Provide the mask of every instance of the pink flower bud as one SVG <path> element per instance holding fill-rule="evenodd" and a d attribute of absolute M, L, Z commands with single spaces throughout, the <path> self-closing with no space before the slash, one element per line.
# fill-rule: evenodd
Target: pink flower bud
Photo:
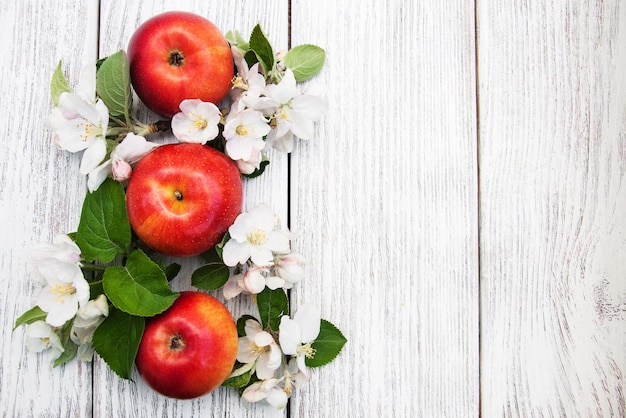
<path fill-rule="evenodd" d="M 132 168 L 129 163 L 123 160 L 115 160 L 112 165 L 112 171 L 113 177 L 116 181 L 121 182 L 125 181 L 125 180 L 129 179 L 132 173 Z"/>

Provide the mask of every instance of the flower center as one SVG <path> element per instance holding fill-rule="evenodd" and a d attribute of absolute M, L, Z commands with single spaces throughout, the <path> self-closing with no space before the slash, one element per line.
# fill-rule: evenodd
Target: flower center
<path fill-rule="evenodd" d="M 248 128 L 244 125 L 238 125 L 235 131 L 237 135 L 242 136 L 248 136 L 249 132 Z"/>
<path fill-rule="evenodd" d="M 269 351 L 269 346 L 262 347 L 251 341 L 250 343 L 250 347 L 249 349 L 251 353 L 252 354 L 256 357 L 257 357 L 268 351 Z"/>
<path fill-rule="evenodd" d="M 267 240 L 267 232 L 258 228 L 255 228 L 253 232 L 249 233 L 247 237 L 247 241 L 251 244 L 257 246 L 265 244 Z"/>
<path fill-rule="evenodd" d="M 84 127 L 84 134 L 82 137 L 82 141 L 85 142 L 91 137 L 101 135 L 102 131 L 103 130 L 99 127 L 91 123 L 86 123 Z"/>
<path fill-rule="evenodd" d="M 73 285 L 69 284 L 62 284 L 56 283 L 51 286 L 51 292 L 56 295 L 59 296 L 64 296 L 72 294 L 76 292 L 76 288 Z"/>
<path fill-rule="evenodd" d="M 241 76 L 237 76 L 233 79 L 232 84 L 233 82 L 233 88 L 239 88 L 244 90 L 248 90 L 248 86 L 245 82 Z"/>
<path fill-rule="evenodd" d="M 208 121 L 201 115 L 196 114 L 192 114 L 195 120 L 194 119 L 194 124 L 197 129 L 204 129 L 208 125 Z"/>
<path fill-rule="evenodd" d="M 300 345 L 296 350 L 298 355 L 303 355 L 308 358 L 313 358 L 315 354 L 316 350 L 315 349 L 311 347 L 311 343 L 307 343 L 307 344 Z"/>
<path fill-rule="evenodd" d="M 54 301 L 60 303 L 64 303 L 65 296 L 68 296 L 72 294 L 76 293 L 76 288 L 71 284 L 64 284 L 56 283 L 51 285 L 50 289 L 51 293 L 55 295 Z"/>
<path fill-rule="evenodd" d="M 286 121 L 290 121 L 289 114 L 287 110 L 287 106 L 282 106 L 280 111 L 277 116 L 280 119 Z"/>

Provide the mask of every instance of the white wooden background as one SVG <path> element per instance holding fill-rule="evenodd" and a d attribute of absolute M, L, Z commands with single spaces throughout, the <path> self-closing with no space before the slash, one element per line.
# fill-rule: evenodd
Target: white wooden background
<path fill-rule="evenodd" d="M 0 37 L 3 47 L 0 83 L 0 174 L 2 181 L 0 239 L 0 416 L 5 417 L 454 417 L 547 416 L 621 417 L 626 411 L 626 1 L 374 0 L 347 2 L 329 0 L 97 1 L 1 0 Z M 337 361 L 316 371 L 312 382 L 294 397 L 288 410 L 281 413 L 255 405 L 245 408 L 233 390 L 220 389 L 198 400 L 174 401 L 155 394 L 135 374 L 135 383 L 120 380 L 99 360 L 52 369 L 46 358 L 24 350 L 24 330 L 11 331 L 15 318 L 33 305 L 38 289 L 27 275 L 25 247 L 75 229 L 86 186 L 78 174 L 79 157 L 55 149 L 46 121 L 51 106 L 48 83 L 59 58 L 73 84 L 82 64 L 125 47 L 134 29 L 153 14 L 174 9 L 194 11 L 214 21 L 222 30 L 238 29 L 246 34 L 259 22 L 277 48 L 311 42 L 326 48 L 328 63 L 314 82 L 326 84 L 331 113 L 320 122 L 315 140 L 298 143 L 290 159 L 274 154 L 268 174 L 246 183 L 246 206 L 268 201 L 286 219 L 297 237 L 293 247 L 307 256 L 309 278 L 291 293 L 294 307 L 305 301 L 320 305 L 323 316 L 343 329 L 349 341 Z M 248 303 L 228 303 L 235 316 L 252 310 Z M 188 278 L 174 281 L 178 288 L 190 287 Z M 194 269 L 194 260 L 185 262 L 184 276 Z M 155 117 L 144 109 L 138 109 L 143 119 Z"/>

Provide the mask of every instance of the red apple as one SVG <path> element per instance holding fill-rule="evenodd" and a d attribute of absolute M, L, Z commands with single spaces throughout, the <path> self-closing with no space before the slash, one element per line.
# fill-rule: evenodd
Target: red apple
<path fill-rule="evenodd" d="M 140 343 L 136 360 L 137 369 L 148 385 L 161 394 L 172 398 L 187 399 L 204 395 L 221 385 L 231 373 L 238 352 L 238 339 L 236 325 L 230 313 L 222 303 L 210 295 L 194 291 L 183 291 L 171 307 L 163 313 L 147 320 L 144 334 Z"/>
<path fill-rule="evenodd" d="M 219 29 L 210 21 L 193 13 L 177 11 L 157 15 L 144 22 L 135 32 L 129 42 L 127 53 L 130 66 L 131 82 L 138 96 L 147 107 L 164 117 L 170 117 L 179 111 L 179 103 L 185 99 L 198 99 L 216 104 L 222 100 L 230 90 L 234 71 L 234 64 L 229 44 Z"/>
<path fill-rule="evenodd" d="M 154 149 L 139 161 L 133 171 L 126 190 L 126 208 L 131 226 L 136 234 L 146 245 L 160 253 L 175 256 L 190 256 L 199 254 L 211 248 L 220 241 L 227 230 L 241 211 L 243 196 L 243 186 L 240 174 L 234 162 L 223 153 L 204 145 L 188 143 L 164 145 Z"/>

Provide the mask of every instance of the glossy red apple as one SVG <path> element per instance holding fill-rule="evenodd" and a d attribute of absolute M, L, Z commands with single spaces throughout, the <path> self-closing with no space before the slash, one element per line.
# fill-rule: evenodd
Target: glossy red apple
<path fill-rule="evenodd" d="M 234 71 L 234 64 L 229 44 L 221 32 L 212 22 L 201 16 L 192 13 L 177 11 L 157 15 L 144 22 L 135 32 L 129 42 L 127 53 L 130 66 L 131 82 L 138 96 L 147 107 L 164 117 L 170 117 L 179 111 L 180 102 L 185 99 L 199 99 L 217 104 L 226 96 L 230 89 Z"/>
<path fill-rule="evenodd" d="M 147 320 L 144 334 L 140 343 L 136 360 L 137 369 L 148 385 L 158 392 L 169 397 L 181 399 L 188 399 L 201 396 L 213 390 L 222 384 L 231 372 L 237 356 L 238 340 L 236 325 L 230 313 L 220 301 L 208 294 L 192 291 L 183 291 L 171 307 L 163 313 Z"/>
<path fill-rule="evenodd" d="M 139 161 L 133 171 L 126 190 L 126 208 L 131 226 L 136 234 L 146 245 L 160 253 L 175 256 L 190 256 L 199 254 L 211 248 L 220 241 L 242 209 L 243 187 L 240 174 L 234 162 L 223 153 L 204 145 L 188 143 L 164 145 L 154 149 Z"/>

